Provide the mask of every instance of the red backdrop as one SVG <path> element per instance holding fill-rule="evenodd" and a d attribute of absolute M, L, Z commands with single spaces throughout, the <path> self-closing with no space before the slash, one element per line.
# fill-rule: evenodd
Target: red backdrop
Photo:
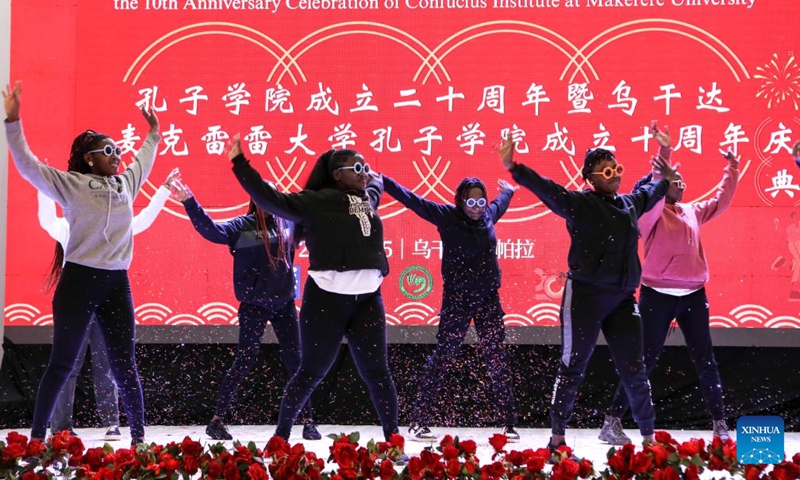
<path fill-rule="evenodd" d="M 626 168 L 623 190 L 648 171 L 655 144 L 644 140 L 651 118 L 669 127 L 687 187 L 685 199 L 698 200 L 713 196 L 725 163 L 719 152 L 733 147 L 742 157 L 740 186 L 730 210 L 702 230 L 711 273 L 708 289 L 715 327 L 800 327 L 800 283 L 800 235 L 791 216 L 800 202 L 800 182 L 789 151 L 799 129 L 800 71 L 795 53 L 800 35 L 792 22 L 800 13 L 800 3 L 759 0 L 517 0 L 430 0 L 324 1 L 234 2 L 83 0 L 77 3 L 30 0 L 12 3 L 12 79 L 24 80 L 22 115 L 31 148 L 42 159 L 65 169 L 72 138 L 87 127 L 112 135 L 128 151 L 147 130 L 135 105 L 148 101 L 158 109 L 164 137 L 154 171 L 134 205 L 138 212 L 172 168 L 177 166 L 201 203 L 219 220 L 243 213 L 246 196 L 233 178 L 222 146 L 228 137 L 242 133 L 245 151 L 262 173 L 290 192 L 300 189 L 317 155 L 333 146 L 359 149 L 373 167 L 433 201 L 451 202 L 454 188 L 465 175 L 482 177 L 494 194 L 497 178 L 509 179 L 494 151 L 504 129 L 511 128 L 520 141 L 516 158 L 570 188 L 583 188 L 579 172 L 586 148 L 611 145 Z M 194 232 L 180 205 L 171 200 L 151 228 L 136 237 L 131 274 L 139 324 L 228 324 L 237 321 L 228 249 L 207 242 Z M 557 325 L 568 243 L 564 221 L 547 211 L 530 192 L 519 190 L 497 231 L 504 286 L 501 291 L 509 325 Z M 441 291 L 439 242 L 436 229 L 385 197 L 381 207 L 392 271 L 383 288 L 390 324 L 435 324 Z M 54 244 L 37 223 L 35 190 L 10 167 L 5 325 L 43 325 L 51 322 L 50 295 L 41 290 Z M 298 263 L 304 274 L 307 263 L 301 253 Z"/>

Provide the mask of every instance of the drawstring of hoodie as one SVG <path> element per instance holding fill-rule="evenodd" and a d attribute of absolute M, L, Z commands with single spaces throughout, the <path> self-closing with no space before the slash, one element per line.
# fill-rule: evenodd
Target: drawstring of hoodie
<path fill-rule="evenodd" d="M 112 189 L 107 177 L 104 176 L 103 178 L 108 190 L 107 216 L 106 223 L 103 232 L 104 237 L 107 243 L 110 243 L 110 239 L 107 235 L 107 230 L 110 224 L 111 208 L 111 193 Z M 117 196 L 119 200 L 119 193 L 115 189 L 114 192 Z"/>

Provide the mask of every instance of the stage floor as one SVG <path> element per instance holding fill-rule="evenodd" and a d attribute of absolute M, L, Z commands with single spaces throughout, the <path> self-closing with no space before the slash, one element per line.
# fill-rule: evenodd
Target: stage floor
<path fill-rule="evenodd" d="M 303 443 L 306 449 L 314 452 L 322 458 L 327 458 L 332 441 L 325 436 L 332 434 L 359 432 L 361 440 L 359 444 L 364 445 L 371 439 L 382 439 L 381 427 L 370 425 L 317 425 L 324 439 L 312 442 L 301 438 L 302 426 L 295 426 L 289 443 Z M 591 460 L 598 471 L 605 467 L 606 454 L 610 447 L 597 439 L 598 429 L 568 429 L 567 434 L 568 445 L 574 448 L 575 455 Z M 204 443 L 217 443 L 205 436 L 205 426 L 148 426 L 146 430 L 147 441 L 162 444 L 181 441 L 186 436 Z M 447 434 L 461 438 L 474 440 L 478 446 L 477 455 L 483 465 L 490 461 L 493 450 L 487 441 L 492 434 L 499 433 L 500 429 L 480 428 L 432 428 L 434 432 L 440 436 Z M 229 429 L 234 438 L 244 443 L 253 441 L 262 449 L 274 431 L 274 425 L 230 425 Z M 518 428 L 521 438 L 520 442 L 508 446 L 507 449 L 522 450 L 528 448 L 539 448 L 545 446 L 549 438 L 549 429 Z M 106 442 L 103 438 L 106 429 L 96 428 L 76 428 L 86 448 L 101 446 Z M 711 441 L 711 432 L 699 430 L 673 430 L 668 432 L 680 443 L 696 437 Z M 800 432 L 786 432 L 785 437 L 785 453 L 790 458 L 795 453 L 800 452 Z M 417 456 L 428 444 L 409 440 L 408 435 L 406 439 L 406 453 Z M 116 448 L 128 446 L 130 439 L 127 428 L 121 429 L 123 436 L 122 440 L 107 442 Z M 626 429 L 626 433 L 636 442 L 641 441 L 635 429 Z M 4 439 L 10 430 L 0 430 L 0 438 Z M 21 433 L 29 435 L 28 429 L 16 429 Z M 407 433 L 407 427 L 402 427 L 402 433 Z M 232 441 L 224 442 L 232 446 Z"/>

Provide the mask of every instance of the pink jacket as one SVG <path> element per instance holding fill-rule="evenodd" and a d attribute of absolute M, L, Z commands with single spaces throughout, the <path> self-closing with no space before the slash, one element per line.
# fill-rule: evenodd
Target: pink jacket
<path fill-rule="evenodd" d="M 709 278 L 707 263 L 700 237 L 699 227 L 726 211 L 730 205 L 737 186 L 740 172 L 737 167 L 729 164 L 724 168 L 724 177 L 714 198 L 705 201 L 690 204 L 678 203 L 666 206 L 664 198 L 639 219 L 639 227 L 644 246 L 644 256 L 642 276 L 642 283 L 652 288 L 674 288 L 697 289 L 702 288 Z"/>

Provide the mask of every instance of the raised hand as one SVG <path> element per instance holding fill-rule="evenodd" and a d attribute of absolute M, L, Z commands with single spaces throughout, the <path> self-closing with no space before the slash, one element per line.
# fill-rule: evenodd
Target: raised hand
<path fill-rule="evenodd" d="M 171 188 L 172 192 L 171 197 L 178 201 L 182 203 L 193 197 L 193 194 L 189 187 L 182 183 L 181 179 L 175 179 L 172 184 Z"/>
<path fill-rule="evenodd" d="M 669 132 L 668 126 L 665 126 L 663 130 L 660 130 L 658 127 L 657 120 L 652 120 L 650 127 L 650 131 L 654 139 L 663 147 L 669 147 L 671 143 L 671 138 Z"/>
<path fill-rule="evenodd" d="M 172 189 L 175 182 L 181 181 L 181 174 L 178 167 L 175 167 L 169 174 L 164 183 L 164 185 L 171 189 Z"/>
<path fill-rule="evenodd" d="M 22 81 L 16 81 L 12 89 L 8 84 L 2 91 L 6 116 L 6 122 L 15 122 L 19 120 L 19 112 L 21 100 Z"/>
<path fill-rule="evenodd" d="M 498 179 L 498 189 L 502 191 L 502 190 L 509 189 L 516 191 L 519 187 L 518 185 L 514 185 L 502 179 Z"/>
<path fill-rule="evenodd" d="M 153 133 L 155 134 L 159 133 L 160 127 L 158 118 L 156 113 L 153 108 L 148 109 L 143 106 L 141 108 L 141 112 L 143 116 L 147 121 L 150 128 L 149 133 Z"/>
<path fill-rule="evenodd" d="M 234 158 L 243 153 L 241 148 L 240 135 L 236 134 L 228 143 L 228 150 L 227 154 L 228 158 L 232 160 Z"/>
<path fill-rule="evenodd" d="M 673 168 L 670 163 L 660 156 L 656 156 L 651 159 L 651 164 L 655 173 L 659 174 L 662 178 L 666 179 L 671 182 L 677 179 L 676 173 L 680 165 L 677 165 Z"/>
<path fill-rule="evenodd" d="M 513 156 L 514 152 L 514 143 L 511 132 L 509 131 L 506 138 L 502 139 L 498 149 L 498 152 L 503 165 L 507 170 L 511 170 L 513 168 L 514 164 Z"/>
<path fill-rule="evenodd" d="M 729 149 L 726 153 L 721 155 L 733 166 L 738 167 L 740 159 L 740 157 L 738 157 L 734 154 L 732 150 Z"/>

